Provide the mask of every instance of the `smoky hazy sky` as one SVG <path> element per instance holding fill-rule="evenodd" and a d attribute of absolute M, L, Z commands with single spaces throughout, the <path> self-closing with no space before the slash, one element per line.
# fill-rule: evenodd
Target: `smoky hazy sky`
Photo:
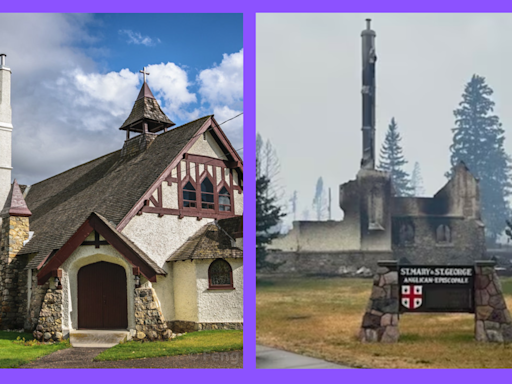
<path fill-rule="evenodd" d="M 483 76 L 494 91 L 495 112 L 500 118 L 506 133 L 505 146 L 508 154 L 512 153 L 512 15 L 504 14 L 257 14 L 257 131 L 266 139 L 270 139 L 278 154 L 281 165 L 281 180 L 288 197 L 297 189 L 299 199 L 298 220 L 305 209 L 310 209 L 318 177 L 322 175 L 326 187 L 331 187 L 333 195 L 333 220 L 343 217 L 338 202 L 339 185 L 354 178 L 359 168 L 361 156 L 361 32 L 365 27 L 365 18 L 372 18 L 372 28 L 376 31 L 377 75 L 376 122 L 377 157 L 391 117 L 395 117 L 402 137 L 402 144 L 408 164 L 405 169 L 411 174 L 415 161 L 420 163 L 426 196 L 431 196 L 447 182 L 444 174 L 449 168 L 449 152 L 454 124 L 453 110 L 458 107 L 465 85 L 474 73 Z"/>

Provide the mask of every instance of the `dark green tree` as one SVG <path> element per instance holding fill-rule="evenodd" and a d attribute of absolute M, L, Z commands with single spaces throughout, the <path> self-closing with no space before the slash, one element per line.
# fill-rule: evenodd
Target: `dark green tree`
<path fill-rule="evenodd" d="M 510 216 L 510 210 L 507 198 L 511 195 L 510 172 L 510 158 L 504 150 L 504 130 L 497 115 L 493 114 L 495 103 L 491 98 L 493 91 L 486 83 L 484 77 L 473 75 L 470 81 L 466 84 L 459 107 L 454 111 L 455 121 L 455 128 L 452 128 L 453 136 L 453 141 L 450 147 L 451 155 L 451 170 L 445 175 L 450 178 L 454 168 L 459 162 L 463 161 L 474 176 L 480 180 L 481 211 L 483 220 L 486 226 L 486 236 L 489 243 L 495 243 L 497 238 L 504 230 L 506 223 L 506 218 Z"/>
<path fill-rule="evenodd" d="M 398 127 L 394 118 L 393 117 L 386 133 L 385 139 L 380 151 L 379 170 L 390 172 L 395 194 L 398 196 L 411 196 L 413 193 L 413 189 L 410 183 L 410 176 L 403 168 L 407 163 L 403 155 L 401 144 L 401 137 L 398 131 Z"/>
<path fill-rule="evenodd" d="M 279 231 L 276 230 L 281 218 L 286 215 L 281 212 L 281 208 L 276 201 L 276 197 L 268 194 L 268 190 L 270 187 L 270 180 L 264 175 L 260 175 L 256 180 L 256 265 L 257 269 L 268 268 L 276 268 L 278 264 L 271 263 L 266 261 L 267 252 L 266 247 L 271 241 L 279 236 Z"/>

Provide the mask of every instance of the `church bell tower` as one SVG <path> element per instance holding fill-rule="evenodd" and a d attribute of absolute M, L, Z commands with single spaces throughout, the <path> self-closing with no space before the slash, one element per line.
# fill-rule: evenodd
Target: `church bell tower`
<path fill-rule="evenodd" d="M 13 127 L 12 125 L 11 96 L 11 70 L 6 65 L 6 54 L 1 53 L 0 56 L 0 210 L 2 209 L 10 192 L 11 186 L 11 161 L 12 131 Z"/>

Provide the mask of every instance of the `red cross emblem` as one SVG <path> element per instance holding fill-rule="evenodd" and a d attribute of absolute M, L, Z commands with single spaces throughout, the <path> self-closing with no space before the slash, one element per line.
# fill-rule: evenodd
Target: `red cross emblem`
<path fill-rule="evenodd" d="M 409 309 L 416 309 L 420 307 L 422 303 L 422 286 L 412 285 L 402 285 L 401 290 L 401 302 L 403 306 Z"/>

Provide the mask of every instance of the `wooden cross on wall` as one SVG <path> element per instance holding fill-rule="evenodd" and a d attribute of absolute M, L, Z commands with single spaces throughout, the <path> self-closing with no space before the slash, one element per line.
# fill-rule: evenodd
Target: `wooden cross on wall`
<path fill-rule="evenodd" d="M 100 248 L 100 245 L 108 245 L 109 243 L 105 240 L 100 240 L 100 236 L 98 232 L 94 231 L 95 236 L 95 240 L 93 241 L 85 241 L 81 244 L 84 245 L 95 245 L 95 248 Z"/>

